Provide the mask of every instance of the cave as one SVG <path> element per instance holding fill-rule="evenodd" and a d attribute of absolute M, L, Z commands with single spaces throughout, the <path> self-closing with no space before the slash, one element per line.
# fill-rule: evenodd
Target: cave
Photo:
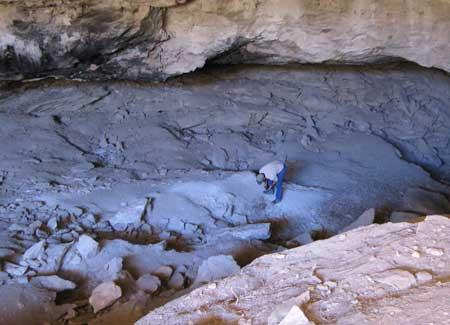
<path fill-rule="evenodd" d="M 420 301 L 428 292 L 418 284 L 436 284 L 442 291 L 432 291 L 442 302 L 448 297 L 450 242 L 437 234 L 423 251 L 436 259 L 421 265 L 398 258 L 403 250 L 418 259 L 421 238 L 409 242 L 403 233 L 420 234 L 427 225 L 444 235 L 450 210 L 450 126 L 449 5 L 444 2 L 429 3 L 407 0 L 407 11 L 399 1 L 381 4 L 376 1 L 233 1 L 221 4 L 209 0 L 128 2 L 110 0 L 97 5 L 84 1 L 4 1 L 0 1 L 0 274 L 0 324 L 168 324 L 292 324 L 361 323 L 362 316 L 345 304 L 333 311 L 319 307 L 327 292 L 337 297 L 340 288 L 339 275 L 347 262 L 356 270 L 375 260 L 369 282 L 393 286 L 395 290 L 360 297 L 378 302 L 387 297 L 402 297 L 401 290 Z M 308 298 L 300 304 L 300 285 L 284 286 L 273 303 L 254 293 L 254 304 L 235 310 L 246 296 L 230 288 L 232 303 L 218 311 L 224 299 L 190 309 L 198 291 L 215 289 L 218 280 L 236 274 L 260 276 L 259 263 L 292 251 L 304 263 L 314 265 Z M 280 203 L 255 181 L 261 166 L 279 160 L 286 167 Z M 343 264 L 332 272 L 314 271 L 322 261 L 320 253 L 339 256 L 339 240 L 353 235 L 351 252 L 363 254 L 358 257 L 339 257 Z M 430 308 L 421 316 L 438 322 L 449 315 Z M 404 322 L 418 321 L 406 317 L 408 304 L 396 303 Z M 263 288 L 249 280 L 239 288 Z M 225 295 L 226 286 L 219 283 L 217 296 Z M 396 253 L 385 248 L 395 242 L 399 245 Z M 384 246 L 383 254 L 366 252 Z M 271 310 L 269 306 L 283 302 L 283 308 Z M 389 323 L 373 316 L 373 324 Z M 392 308 L 381 311 L 390 317 Z M 320 248 L 334 242 L 330 249 Z"/>

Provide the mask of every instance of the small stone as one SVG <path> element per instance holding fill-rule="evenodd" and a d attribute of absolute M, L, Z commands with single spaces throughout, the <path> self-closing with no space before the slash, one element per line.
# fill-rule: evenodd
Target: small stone
<path fill-rule="evenodd" d="M 420 258 L 420 253 L 416 251 L 415 251 L 411 254 L 412 256 L 412 257 L 416 258 Z"/>
<path fill-rule="evenodd" d="M 66 290 L 71 290 L 76 288 L 76 284 L 71 281 L 63 279 L 56 275 L 52 275 L 50 276 L 38 276 L 31 279 L 30 283 L 37 287 L 45 288 L 52 291 L 60 292 Z"/>
<path fill-rule="evenodd" d="M 148 293 L 153 293 L 157 291 L 161 285 L 161 282 L 159 278 L 153 275 L 149 274 L 144 274 L 137 280 L 136 284 L 138 288 Z"/>
<path fill-rule="evenodd" d="M 421 284 L 427 283 L 433 279 L 433 276 L 429 273 L 425 271 L 420 271 L 415 274 L 415 278 L 416 277 L 418 283 Z"/>
<path fill-rule="evenodd" d="M 153 272 L 152 273 L 157 276 L 161 279 L 164 280 L 168 280 L 171 276 L 173 272 L 173 271 L 172 267 L 162 265 L 164 266 L 161 266 Z"/>
<path fill-rule="evenodd" d="M 425 248 L 425 252 L 428 254 L 435 256 L 441 256 L 445 253 L 444 252 L 442 249 L 438 248 Z"/>
<path fill-rule="evenodd" d="M 98 248 L 98 243 L 93 239 L 90 236 L 83 234 L 78 239 L 77 243 L 75 244 L 75 248 L 79 251 L 80 255 L 85 259 L 94 257 L 98 252 L 99 246 Z"/>
<path fill-rule="evenodd" d="M 47 223 L 47 227 L 52 230 L 54 231 L 55 230 L 58 228 L 58 222 L 56 217 L 53 217 L 49 219 Z"/>
<path fill-rule="evenodd" d="M 175 272 L 177 273 L 174 273 L 168 282 L 168 284 L 169 288 L 179 290 L 184 288 L 184 284 L 185 280 L 183 275 L 181 273 Z"/>
<path fill-rule="evenodd" d="M 96 287 L 93 291 L 89 299 L 89 303 L 91 304 L 93 308 L 95 313 L 113 304 L 117 300 L 121 297 L 122 291 L 120 287 L 116 285 L 113 281 L 108 281 L 110 282 L 105 282 Z"/>
<path fill-rule="evenodd" d="M 68 232 L 70 233 L 65 233 L 61 235 L 61 241 L 66 242 L 70 242 L 74 240 L 74 238 L 72 234 L 73 233 Z"/>
<path fill-rule="evenodd" d="M 229 276 L 239 272 L 240 268 L 239 266 L 235 261 L 232 256 L 226 255 L 219 255 L 210 257 L 201 264 L 198 270 L 197 277 L 195 281 L 197 283 L 209 282 Z"/>

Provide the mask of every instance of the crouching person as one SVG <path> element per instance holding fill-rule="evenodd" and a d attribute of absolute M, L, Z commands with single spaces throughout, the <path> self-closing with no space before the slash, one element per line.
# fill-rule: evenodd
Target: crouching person
<path fill-rule="evenodd" d="M 275 191 L 275 199 L 272 203 L 279 203 L 282 198 L 282 189 L 283 179 L 287 171 L 287 167 L 286 164 L 280 161 L 274 161 L 265 165 L 259 170 L 259 174 L 255 177 L 258 184 L 262 184 L 265 190 L 264 193 L 269 194 L 273 194 Z"/>

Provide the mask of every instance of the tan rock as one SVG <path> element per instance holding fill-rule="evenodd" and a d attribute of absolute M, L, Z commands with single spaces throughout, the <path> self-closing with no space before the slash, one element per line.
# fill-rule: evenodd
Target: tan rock
<path fill-rule="evenodd" d="M 91 304 L 93 308 L 95 313 L 113 304 L 117 300 L 121 297 L 122 291 L 120 287 L 110 280 L 109 282 L 105 282 L 96 287 L 93 291 L 89 299 L 89 303 Z"/>
<path fill-rule="evenodd" d="M 297 63 L 370 63 L 379 61 L 404 59 L 429 67 L 435 67 L 450 71 L 450 32 L 450 3 L 446 1 L 395 0 L 391 1 L 365 0 L 338 0 L 324 3 L 306 0 L 242 0 L 238 1 L 184 0 L 157 0 L 141 1 L 109 0 L 98 2 L 49 0 L 0 0 L 0 59 L 14 52 L 13 60 L 0 68 L 0 78 L 21 78 L 25 74 L 63 74 L 71 68 L 77 68 L 80 76 L 85 78 L 114 77 L 137 79 L 159 79 L 192 71 L 204 66 L 208 60 L 224 63 L 237 62 L 274 64 Z M 25 30 L 19 26 L 34 26 Z M 92 70 L 92 63 L 99 67 Z"/>
<path fill-rule="evenodd" d="M 447 277 L 450 264 L 450 257 L 447 253 L 440 256 L 429 254 L 419 259 L 412 258 L 408 248 L 424 249 L 436 246 L 435 229 L 440 229 L 439 248 L 445 251 L 450 248 L 450 219 L 440 216 L 432 216 L 419 223 L 390 223 L 359 228 L 340 236 L 333 237 L 283 252 L 284 259 L 277 258 L 280 253 L 263 256 L 257 259 L 234 276 L 217 281 L 213 289 L 204 286 L 153 311 L 136 323 L 140 325 L 161 323 L 186 324 L 216 317 L 220 313 L 230 319 L 245 319 L 254 324 L 277 324 L 282 321 L 290 321 L 292 317 L 298 323 L 313 320 L 317 323 L 333 322 L 344 324 L 401 324 L 428 323 L 443 324 L 447 321 L 450 308 L 450 283 L 430 281 L 430 277 Z M 302 304 L 294 300 L 311 289 L 312 300 L 306 299 Z M 333 290 L 324 295 L 316 287 L 320 284 Z M 412 274 L 411 269 L 427 270 Z M 370 260 L 372 256 L 377 256 L 376 260 Z M 200 317 L 197 310 L 202 310 Z"/>

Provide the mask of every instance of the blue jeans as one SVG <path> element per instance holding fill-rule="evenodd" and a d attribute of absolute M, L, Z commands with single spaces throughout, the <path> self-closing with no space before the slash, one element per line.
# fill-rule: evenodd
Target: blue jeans
<path fill-rule="evenodd" d="M 282 186 L 284 177 L 287 171 L 287 167 L 285 164 L 283 168 L 277 175 L 277 181 L 275 191 L 275 200 L 276 202 L 280 202 L 282 198 Z M 274 181 L 268 180 L 267 181 L 269 187 L 272 186 L 273 182 Z"/>

